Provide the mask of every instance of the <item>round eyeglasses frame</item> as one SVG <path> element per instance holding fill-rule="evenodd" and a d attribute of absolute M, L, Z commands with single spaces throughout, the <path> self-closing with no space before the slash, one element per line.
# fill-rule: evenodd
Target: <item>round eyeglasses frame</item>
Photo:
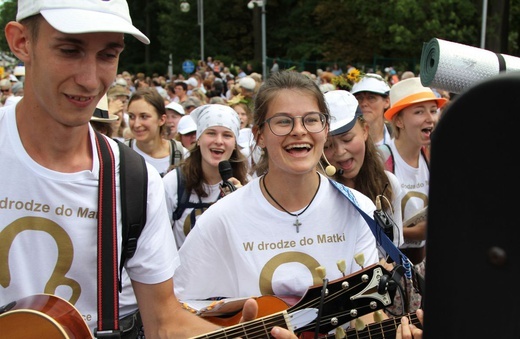
<path fill-rule="evenodd" d="M 272 133 L 278 136 L 285 136 L 289 134 L 293 131 L 296 119 L 300 117 L 303 127 L 310 133 L 318 133 L 324 130 L 327 124 L 328 120 L 328 115 L 318 112 L 310 112 L 302 116 L 291 116 L 287 114 L 278 114 L 270 118 L 265 120 L 261 125 L 267 123 Z M 272 122 L 275 122 L 273 128 Z M 310 119 L 315 118 L 314 121 Z M 283 126 L 281 124 L 287 124 Z"/>

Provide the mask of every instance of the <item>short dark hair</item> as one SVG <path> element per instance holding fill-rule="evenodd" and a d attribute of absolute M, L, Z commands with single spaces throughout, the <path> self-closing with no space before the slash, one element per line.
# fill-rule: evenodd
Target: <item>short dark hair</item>
<path fill-rule="evenodd" d="M 181 81 L 177 81 L 176 83 L 175 81 L 174 87 L 181 86 L 185 92 L 186 91 L 188 90 L 188 86 L 185 82 Z"/>

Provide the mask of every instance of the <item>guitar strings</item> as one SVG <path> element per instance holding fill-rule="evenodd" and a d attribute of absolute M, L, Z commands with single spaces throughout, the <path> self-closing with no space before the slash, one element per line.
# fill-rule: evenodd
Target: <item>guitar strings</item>
<path fill-rule="evenodd" d="M 401 317 L 384 319 L 381 323 L 372 323 L 368 325 L 363 329 L 359 331 L 354 328 L 346 331 L 344 338 L 367 339 L 379 338 L 388 337 L 394 337 L 397 331 L 397 327 L 400 325 L 401 321 L 400 322 Z M 411 313 L 406 315 L 412 324 L 420 328 L 423 328 L 415 313 Z M 334 338 L 336 334 L 328 334 L 319 338 Z"/>
<path fill-rule="evenodd" d="M 262 339 L 267 337 L 271 337 L 269 333 L 274 326 L 279 326 L 284 328 L 288 328 L 285 318 L 285 311 L 279 312 L 269 316 L 263 317 L 258 319 L 228 327 L 218 331 L 204 335 L 198 338 L 220 338 L 224 337 L 228 338 L 243 337 L 250 339 Z"/>
<path fill-rule="evenodd" d="M 360 280 L 360 282 L 345 289 L 341 288 L 337 291 L 332 293 L 325 297 L 324 305 L 327 306 L 338 303 L 338 299 L 343 300 L 349 301 L 352 294 L 352 290 L 363 287 L 367 283 Z M 353 319 L 348 312 L 339 310 L 335 313 L 331 313 L 326 315 L 323 315 L 319 322 L 319 327 L 321 328 L 324 326 L 331 326 L 331 321 L 334 317 L 339 319 L 347 317 L 343 322 L 342 320 L 340 326 L 348 322 Z M 319 307 L 321 296 L 305 303 L 300 304 L 296 307 L 291 308 L 291 311 L 300 309 L 309 308 L 317 308 Z M 356 308 L 359 312 L 361 310 L 362 315 L 367 314 L 372 312 L 369 305 L 364 305 Z M 331 286 L 329 283 L 329 287 Z"/>

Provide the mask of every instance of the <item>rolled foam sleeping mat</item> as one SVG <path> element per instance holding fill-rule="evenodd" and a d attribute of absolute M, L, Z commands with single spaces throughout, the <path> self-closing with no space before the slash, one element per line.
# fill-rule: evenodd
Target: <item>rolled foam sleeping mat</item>
<path fill-rule="evenodd" d="M 495 53 L 488 50 L 444 40 L 433 38 L 428 43 L 424 43 L 421 56 L 420 65 L 420 79 L 423 86 L 445 90 L 454 93 L 459 94 L 465 89 L 480 81 L 495 75 L 501 72 L 510 72 L 520 70 L 520 58 L 504 54 Z"/>

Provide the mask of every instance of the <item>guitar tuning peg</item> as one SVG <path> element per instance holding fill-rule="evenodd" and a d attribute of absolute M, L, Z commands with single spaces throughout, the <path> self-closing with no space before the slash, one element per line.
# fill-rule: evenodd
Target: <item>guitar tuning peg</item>
<path fill-rule="evenodd" d="M 338 260 L 337 262 L 337 266 L 339 270 L 342 274 L 344 277 L 345 275 L 346 268 L 346 264 L 345 260 Z"/>
<path fill-rule="evenodd" d="M 378 311 L 375 311 L 373 315 L 374 319 L 374 320 L 376 323 L 380 323 L 382 322 L 384 318 L 383 319 L 383 314 L 381 310 L 376 310 Z"/>
<path fill-rule="evenodd" d="M 326 274 L 326 269 L 322 266 L 320 266 L 315 269 L 315 270 L 320 278 L 323 279 L 325 278 Z"/>
<path fill-rule="evenodd" d="M 359 253 L 355 255 L 354 258 L 357 264 L 363 268 L 364 267 L 365 257 L 364 259 L 364 255 L 363 253 Z"/>
<path fill-rule="evenodd" d="M 356 318 L 355 321 L 355 327 L 357 331 L 363 331 L 361 330 L 365 329 L 365 323 L 360 318 Z"/>
<path fill-rule="evenodd" d="M 335 338 L 337 339 L 341 339 L 346 338 L 346 334 L 345 330 L 341 327 L 337 327 L 335 331 Z"/>

